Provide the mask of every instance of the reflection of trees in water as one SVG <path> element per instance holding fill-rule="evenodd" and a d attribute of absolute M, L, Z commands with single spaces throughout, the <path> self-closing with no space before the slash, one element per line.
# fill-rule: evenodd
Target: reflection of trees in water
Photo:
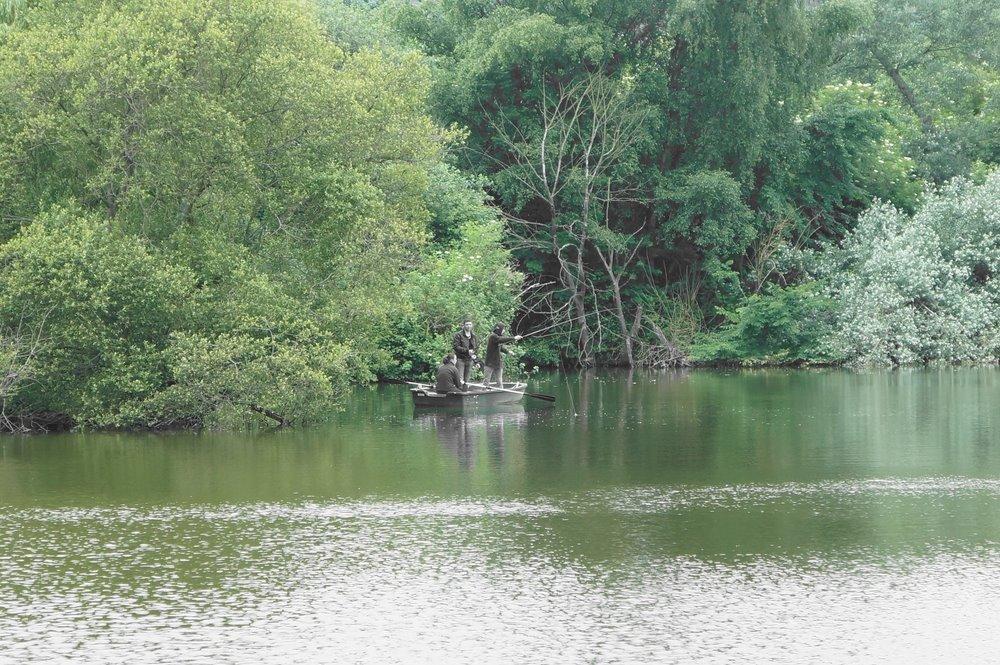
<path fill-rule="evenodd" d="M 507 445 L 506 440 L 508 428 L 521 429 L 527 421 L 527 414 L 520 404 L 501 407 L 494 407 L 482 412 L 464 412 L 450 411 L 418 412 L 414 414 L 414 421 L 418 427 L 434 430 L 442 447 L 457 459 L 461 468 L 471 469 L 474 463 L 474 452 L 478 441 L 485 437 L 490 463 L 496 465 L 503 462 Z"/>
<path fill-rule="evenodd" d="M 642 423 L 659 421 L 674 401 L 673 394 L 685 391 L 684 385 L 691 374 L 689 369 L 681 368 L 666 370 L 604 370 L 590 369 L 558 375 L 566 404 L 572 409 L 572 417 L 567 420 L 566 430 L 581 443 L 568 449 L 567 454 L 573 455 L 576 464 L 589 465 L 593 459 L 603 459 L 606 454 L 613 455 L 616 464 L 626 464 L 628 454 L 635 449 L 637 432 L 642 430 Z"/>

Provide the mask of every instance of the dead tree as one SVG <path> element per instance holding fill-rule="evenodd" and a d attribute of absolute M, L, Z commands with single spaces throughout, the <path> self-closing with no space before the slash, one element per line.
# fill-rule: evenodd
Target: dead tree
<path fill-rule="evenodd" d="M 642 312 L 641 306 L 637 306 L 634 322 L 630 327 L 627 322 L 622 294 L 622 289 L 627 269 L 632 263 L 642 246 L 641 237 L 642 227 L 629 234 L 619 233 L 604 228 L 594 234 L 593 249 L 610 283 L 613 303 L 613 313 L 618 324 L 626 363 L 629 368 L 635 366 L 634 342 L 641 324 Z"/>
<path fill-rule="evenodd" d="M 36 326 L 29 326 L 22 316 L 14 328 L 0 329 L 0 431 L 11 432 L 27 431 L 32 428 L 26 424 L 32 420 L 30 414 L 10 413 L 11 402 L 17 395 L 37 381 L 37 358 L 43 343 L 42 333 L 46 316 Z"/>
<path fill-rule="evenodd" d="M 557 287 L 570 307 L 562 312 L 574 331 L 580 363 L 585 366 L 593 364 L 595 333 L 599 334 L 599 307 L 589 275 L 588 256 L 597 252 L 605 272 L 611 265 L 612 284 L 620 283 L 623 254 L 610 255 L 607 247 L 594 240 L 595 233 L 603 236 L 608 229 L 611 204 L 624 198 L 631 188 L 616 181 L 616 173 L 628 151 L 637 141 L 645 112 L 636 109 L 625 87 L 602 76 L 594 75 L 569 85 L 543 86 L 541 99 L 532 123 L 520 123 L 500 113 L 489 118 L 504 155 L 495 158 L 501 177 L 510 179 L 546 205 L 548 224 L 515 218 L 510 219 L 516 245 L 549 254 L 556 263 Z M 628 262 L 635 258 L 635 252 L 630 252 Z M 628 341 L 627 327 L 623 338 Z"/>

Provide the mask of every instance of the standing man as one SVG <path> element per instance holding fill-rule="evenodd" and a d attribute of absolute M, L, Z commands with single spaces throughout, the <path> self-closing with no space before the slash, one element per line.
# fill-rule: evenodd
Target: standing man
<path fill-rule="evenodd" d="M 457 332 L 453 338 L 453 348 L 456 358 L 456 365 L 464 383 L 468 383 L 472 367 L 477 358 L 476 353 L 478 343 L 476 337 L 473 332 L 473 325 L 472 321 L 465 321 L 461 329 Z"/>
<path fill-rule="evenodd" d="M 522 336 L 518 335 L 511 337 L 503 336 L 505 326 L 498 322 L 488 338 L 484 371 L 484 384 L 489 385 L 494 379 L 499 386 L 503 387 L 503 349 L 502 344 L 521 340 Z"/>

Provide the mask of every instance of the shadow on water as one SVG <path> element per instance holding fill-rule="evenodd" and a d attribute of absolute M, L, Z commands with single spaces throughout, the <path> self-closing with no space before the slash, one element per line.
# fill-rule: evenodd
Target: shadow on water
<path fill-rule="evenodd" d="M 414 425 L 419 429 L 428 429 L 434 431 L 443 450 L 454 456 L 462 469 L 469 469 L 473 467 L 475 455 L 480 442 L 485 442 L 489 460 L 495 467 L 501 465 L 504 460 L 508 431 L 524 427 L 529 417 L 522 404 L 511 405 L 500 405 L 476 411 L 467 410 L 415 410 L 413 416 Z"/>

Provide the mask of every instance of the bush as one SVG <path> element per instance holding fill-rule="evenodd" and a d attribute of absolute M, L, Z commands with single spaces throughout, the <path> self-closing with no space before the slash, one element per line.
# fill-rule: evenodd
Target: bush
<path fill-rule="evenodd" d="M 700 247 L 710 248 L 712 257 L 730 258 L 741 254 L 753 239 L 756 232 L 753 213 L 743 200 L 740 183 L 725 171 L 713 170 L 700 170 L 666 179 L 668 184 L 660 189 L 659 196 L 677 206 L 676 214 L 672 216 L 670 223 L 659 230 L 662 242 L 673 242 L 676 236 L 689 238 Z"/>
<path fill-rule="evenodd" d="M 379 372 L 385 378 L 404 378 L 426 373 L 451 347 L 451 338 L 463 320 L 472 320 L 477 325 L 477 333 L 483 343 L 489 330 L 498 322 L 509 322 L 516 310 L 518 293 L 523 277 L 511 268 L 509 251 L 502 246 L 503 223 L 494 216 L 486 219 L 475 218 L 465 221 L 460 227 L 458 240 L 452 245 L 439 249 L 408 275 L 403 284 L 404 302 L 409 303 L 408 310 L 399 312 L 381 345 L 386 351 L 387 363 Z"/>
<path fill-rule="evenodd" d="M 831 362 L 834 358 L 824 350 L 823 338 L 829 333 L 834 304 L 822 294 L 819 283 L 811 282 L 806 284 L 784 288 L 772 285 L 762 292 L 750 296 L 739 306 L 731 310 L 720 310 L 726 321 L 718 330 L 697 336 L 690 352 L 692 359 L 698 362 L 734 362 L 751 364 L 760 363 Z"/>
<path fill-rule="evenodd" d="M 368 378 L 349 346 L 332 339 L 328 324 L 263 274 L 256 273 L 234 248 L 228 261 L 213 263 L 211 278 L 152 253 L 144 241 L 109 229 L 107 223 L 74 209 L 58 208 L 43 215 L 0 249 L 0 330 L 24 330 L 36 341 L 29 381 L 19 381 L 3 398 L 6 412 L 22 423 L 41 415 L 81 426 L 112 427 L 219 426 L 264 420 L 300 421 L 315 420 L 336 406 L 352 381 Z M 18 351 L 13 344 L 4 344 L 2 360 Z"/>
<path fill-rule="evenodd" d="M 1000 353 L 1000 202 L 1000 172 L 994 171 L 979 185 L 959 178 L 936 190 L 929 191 L 918 211 L 912 217 L 887 204 L 877 205 L 862 215 L 855 230 L 846 237 L 841 247 L 820 254 L 818 272 L 829 279 L 830 293 L 838 302 L 838 313 L 829 341 L 834 352 L 855 364 L 895 365 L 932 362 L 995 361 Z"/>
<path fill-rule="evenodd" d="M 164 381 L 164 367 L 161 355 L 174 328 L 183 320 L 185 307 L 194 285 L 194 275 L 153 255 L 143 241 L 109 230 L 106 224 L 72 209 L 57 209 L 41 216 L 0 249 L 0 323 L 4 327 L 26 326 L 39 336 L 35 379 L 10 398 L 10 407 L 18 413 L 45 412 L 65 413 L 80 423 L 109 424 L 116 422 L 120 405 L 149 392 Z"/>
<path fill-rule="evenodd" d="M 349 347 L 321 340 L 308 342 L 270 339 L 249 334 L 208 336 L 195 333 L 176 333 L 163 355 L 167 371 L 167 382 L 159 392 L 132 406 L 124 424 L 141 423 L 149 426 L 202 425 L 238 427 L 256 414 L 281 424 L 318 420 L 336 407 L 351 387 L 352 372 Z"/>

